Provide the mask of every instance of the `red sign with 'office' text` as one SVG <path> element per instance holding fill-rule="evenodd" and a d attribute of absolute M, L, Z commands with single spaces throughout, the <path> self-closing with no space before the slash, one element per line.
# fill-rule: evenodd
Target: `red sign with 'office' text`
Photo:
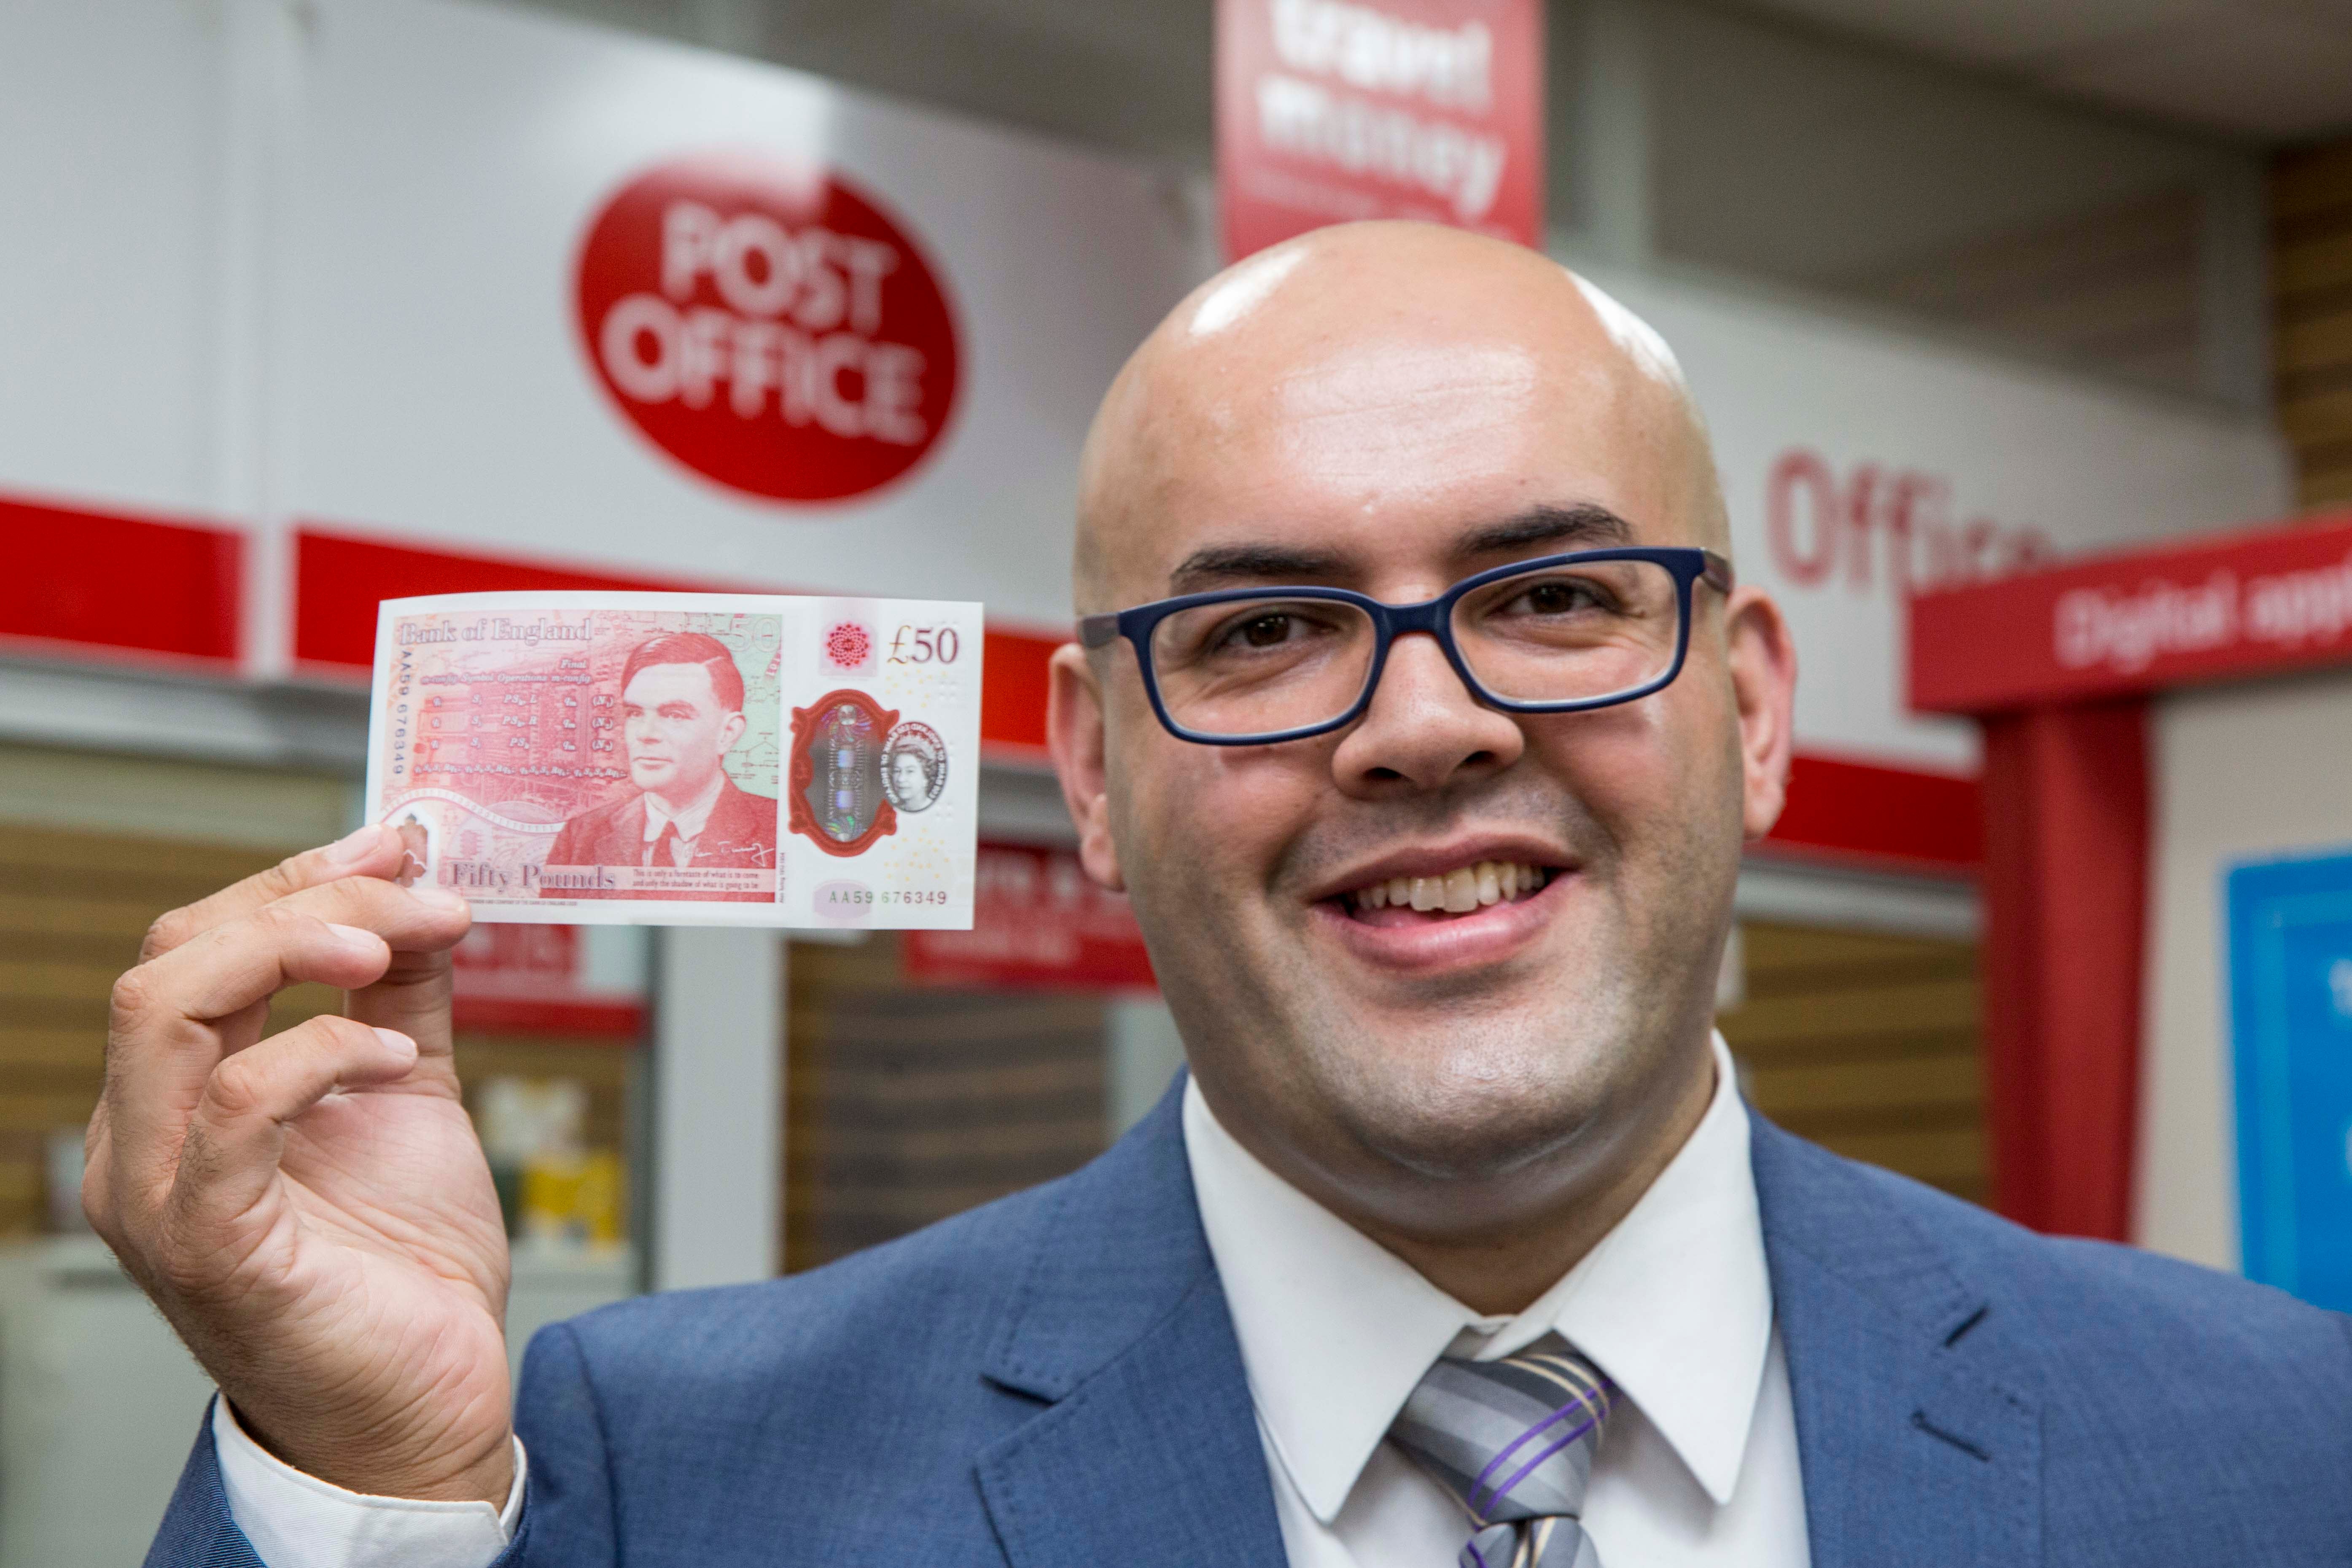
<path fill-rule="evenodd" d="M 1318 226 L 1370 218 L 1412 218 L 1467 228 L 1542 247 L 1544 33 L 1540 0 L 1219 0 L 1217 10 L 1217 127 L 1220 201 L 1227 258 L 1235 259 Z"/>
<path fill-rule="evenodd" d="M 954 406 L 960 362 L 953 313 L 936 272 L 900 223 L 832 171 L 762 153 L 726 152 L 675 159 L 638 174 L 613 195 L 591 225 L 579 255 L 576 294 L 580 332 L 595 374 L 625 416 L 673 458 L 709 479 L 755 497 L 800 502 L 842 500 L 905 475 L 939 439 Z"/>

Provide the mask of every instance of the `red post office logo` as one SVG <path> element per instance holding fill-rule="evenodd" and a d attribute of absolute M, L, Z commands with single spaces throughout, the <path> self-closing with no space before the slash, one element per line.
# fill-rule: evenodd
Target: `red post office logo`
<path fill-rule="evenodd" d="M 583 344 L 599 379 L 629 420 L 672 457 L 714 481 L 755 496 L 790 501 L 828 501 L 858 495 L 897 479 L 922 459 L 949 423 L 958 389 L 959 357 L 954 315 L 937 276 L 914 241 L 877 203 L 826 170 L 758 153 L 709 153 L 667 162 L 638 174 L 614 194 L 590 226 L 580 252 L 576 297 Z"/>

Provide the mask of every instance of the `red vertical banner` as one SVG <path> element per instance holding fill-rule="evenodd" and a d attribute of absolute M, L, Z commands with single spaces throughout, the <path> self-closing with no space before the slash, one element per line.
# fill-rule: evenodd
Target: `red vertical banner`
<path fill-rule="evenodd" d="M 1541 0 L 1217 0 L 1216 111 L 1221 218 L 1228 259 L 1236 259 L 1315 226 L 1369 218 L 1411 218 L 1476 230 L 1540 248 L 1543 238 L 1544 31 Z"/>
<path fill-rule="evenodd" d="M 2129 1238 L 2131 1180 L 2138 1110 L 2140 1021 L 2151 807 L 2146 704 L 2137 700 L 2043 708 L 1990 717 L 1985 721 L 1986 928 L 1983 945 L 1984 1042 L 1994 1206 L 2006 1216 L 2042 1231 L 2122 1240 Z"/>

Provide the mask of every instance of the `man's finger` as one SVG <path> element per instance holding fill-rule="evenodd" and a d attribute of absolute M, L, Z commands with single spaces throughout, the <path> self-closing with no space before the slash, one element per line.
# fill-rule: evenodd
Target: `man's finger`
<path fill-rule="evenodd" d="M 311 979 L 342 986 L 364 984 L 381 973 L 391 954 L 380 937 L 356 928 L 333 926 L 276 906 L 206 935 L 121 977 L 113 989 L 102 1102 L 107 1108 L 112 1205 L 133 1225 L 160 1200 L 169 1181 L 187 1124 L 208 1076 L 224 1058 L 253 1045 L 260 1036 L 268 996 L 284 984 Z"/>
<path fill-rule="evenodd" d="M 470 926 L 470 914 L 461 895 L 425 886 L 404 889 L 377 878 L 355 876 L 308 888 L 202 933 L 131 971 L 118 985 L 118 998 L 128 988 L 163 1016 L 201 1020 L 221 1018 L 300 981 L 318 981 L 349 991 L 373 984 L 404 954 L 436 952 L 455 944 Z"/>
<path fill-rule="evenodd" d="M 383 825 L 366 825 L 332 845 L 302 852 L 203 900 L 163 915 L 152 925 L 142 948 L 142 963 L 174 950 L 198 934 L 253 913 L 281 898 L 339 879 L 353 877 L 391 878 L 400 867 L 404 852 L 397 833 Z"/>
<path fill-rule="evenodd" d="M 394 956 L 383 935 L 357 924 L 325 921 L 297 907 L 303 897 L 352 889 L 325 901 L 333 912 L 373 915 L 380 927 L 462 925 L 465 920 L 380 880 L 358 879 L 280 900 L 242 919 L 215 929 L 122 975 L 113 990 L 104 1095 L 115 1169 L 114 1204 L 144 1213 L 162 1193 L 204 1085 L 219 1062 L 258 1039 L 268 996 L 289 984 L 313 980 L 348 990 L 369 985 L 383 975 Z"/>
<path fill-rule="evenodd" d="M 268 996 L 289 984 L 312 980 L 353 992 L 373 985 L 407 953 L 444 949 L 460 937 L 470 921 L 462 898 L 443 890 L 399 888 L 373 877 L 352 877 L 306 889 L 205 932 L 128 973 L 116 984 L 108 1047 L 106 1099 L 110 1110 L 110 1141 L 123 1169 L 115 1202 L 138 1205 L 160 1190 L 205 1079 L 223 1057 L 252 1045 L 258 1037 Z"/>
<path fill-rule="evenodd" d="M 416 1062 L 415 1043 L 397 1032 L 322 1015 L 220 1061 L 208 1077 L 192 1117 L 166 1204 L 164 1235 L 180 1257 L 163 1260 L 184 1288 L 205 1283 L 187 1272 L 221 1273 L 242 1254 L 228 1231 L 260 1205 L 277 1173 L 288 1124 L 337 1089 L 358 1089 L 399 1081 Z"/>
<path fill-rule="evenodd" d="M 425 1058 L 447 1058 L 451 1051 L 452 964 L 448 952 L 422 953 L 397 952 L 389 969 L 374 984 L 349 993 L 344 1010 L 345 1016 L 370 1025 L 395 1029 L 414 1038 Z"/>
<path fill-rule="evenodd" d="M 346 990 L 373 984 L 391 963 L 392 950 L 384 937 L 363 924 L 327 920 L 287 902 L 277 903 L 213 930 L 127 973 L 117 981 L 113 993 L 110 1045 L 137 1047 L 160 1037 L 178 1037 L 183 1024 L 204 1024 L 231 1016 L 294 984 L 317 981 Z"/>

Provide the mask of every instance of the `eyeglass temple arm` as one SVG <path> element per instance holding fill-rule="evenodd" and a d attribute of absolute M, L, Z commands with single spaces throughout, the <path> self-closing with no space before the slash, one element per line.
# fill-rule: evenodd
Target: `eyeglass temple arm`
<path fill-rule="evenodd" d="M 1706 564 L 1701 579 L 1727 595 L 1733 591 L 1736 580 L 1732 563 L 1725 555 L 1710 550 L 1703 550 L 1702 554 Z"/>

